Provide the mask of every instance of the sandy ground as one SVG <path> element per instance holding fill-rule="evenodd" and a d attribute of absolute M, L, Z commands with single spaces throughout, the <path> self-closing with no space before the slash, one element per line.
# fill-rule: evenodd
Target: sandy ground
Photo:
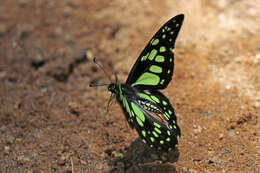
<path fill-rule="evenodd" d="M 31 173 L 53 172 L 62 173 L 101 172 L 180 172 L 190 173 L 209 172 L 260 172 L 260 128 L 259 124 L 260 104 L 260 1 L 255 0 L 245 1 L 224 0 L 214 1 L 199 0 L 183 1 L 167 0 L 163 1 L 149 0 L 140 1 L 136 0 L 129 1 L 115 0 L 108 1 L 94 0 L 66 0 L 60 1 L 36 0 L 1 0 L 0 7 L 0 172 Z M 166 161 L 159 157 L 138 139 L 137 133 L 129 127 L 118 104 L 113 104 L 107 114 L 106 106 L 110 95 L 105 87 L 89 88 L 89 82 L 109 82 L 104 74 L 92 61 L 94 56 L 100 60 L 111 77 L 116 72 L 123 83 L 136 59 L 149 40 L 162 24 L 179 13 L 185 13 L 185 19 L 176 43 L 175 54 L 175 72 L 172 82 L 164 92 L 174 106 L 182 133 L 178 147 L 166 156 Z M 82 56 L 82 51 L 86 52 L 87 57 Z"/>

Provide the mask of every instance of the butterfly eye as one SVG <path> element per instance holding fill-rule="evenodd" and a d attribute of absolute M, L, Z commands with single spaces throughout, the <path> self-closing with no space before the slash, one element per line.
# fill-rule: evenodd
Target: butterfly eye
<path fill-rule="evenodd" d="M 113 93 L 117 92 L 116 91 L 116 87 L 115 84 L 109 84 L 108 86 L 108 90 Z"/>

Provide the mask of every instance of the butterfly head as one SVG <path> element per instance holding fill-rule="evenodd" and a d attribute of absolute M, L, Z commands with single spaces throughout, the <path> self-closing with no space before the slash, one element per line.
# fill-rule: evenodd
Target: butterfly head
<path fill-rule="evenodd" d="M 112 83 L 108 85 L 108 90 L 113 93 L 116 93 L 116 84 L 114 83 Z"/>

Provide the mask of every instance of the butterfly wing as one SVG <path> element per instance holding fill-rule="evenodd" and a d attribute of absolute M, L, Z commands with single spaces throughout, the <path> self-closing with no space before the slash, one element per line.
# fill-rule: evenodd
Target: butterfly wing
<path fill-rule="evenodd" d="M 170 149 L 175 147 L 178 142 L 177 137 L 180 136 L 180 128 L 178 127 L 176 117 L 173 109 L 169 101 L 163 94 L 158 91 L 154 91 L 147 93 L 149 91 L 143 91 L 139 90 L 135 95 L 131 97 L 129 96 L 120 98 L 118 97 L 120 105 L 124 111 L 125 116 L 131 127 L 136 129 L 140 137 L 148 144 L 158 150 L 162 150 L 166 151 Z M 160 116 L 160 118 L 157 117 L 156 114 Z"/>
<path fill-rule="evenodd" d="M 166 121 L 161 121 L 152 114 L 151 111 L 146 110 L 150 108 L 144 108 L 138 101 L 131 101 L 131 107 L 133 116 L 133 124 L 137 131 L 140 137 L 148 144 L 158 150 L 162 150 L 166 151 L 175 147 L 178 142 L 177 137 L 180 136 L 180 130 L 177 124 L 176 117 L 173 109 L 168 99 L 164 95 L 157 91 L 149 94 L 145 93 L 141 93 L 147 97 L 151 97 L 148 102 L 145 102 L 153 105 L 162 111 L 161 117 Z M 150 103 L 150 99 L 152 100 Z"/>
<path fill-rule="evenodd" d="M 167 87 L 172 78 L 174 67 L 174 55 L 172 51 L 173 48 L 184 18 L 183 13 L 174 17 L 164 24 L 157 32 L 149 42 L 148 44 L 142 52 L 137 60 L 130 73 L 126 82 L 126 84 L 140 88 L 144 90 L 146 89 L 149 90 L 163 89 Z"/>

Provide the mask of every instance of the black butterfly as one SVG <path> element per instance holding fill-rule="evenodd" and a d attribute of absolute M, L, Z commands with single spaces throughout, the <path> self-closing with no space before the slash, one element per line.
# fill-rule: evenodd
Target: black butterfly
<path fill-rule="evenodd" d="M 131 127 L 136 129 L 140 137 L 150 146 L 155 148 L 158 150 L 163 150 L 165 151 L 175 147 L 178 142 L 177 138 L 181 133 L 177 123 L 176 117 L 173 109 L 168 99 L 160 92 L 158 90 L 166 88 L 171 80 L 174 69 L 174 55 L 172 51 L 173 48 L 184 19 L 184 15 L 181 14 L 174 17 L 164 24 L 157 32 L 149 42 L 137 60 L 128 77 L 125 84 L 120 83 L 117 79 L 115 83 L 110 83 L 107 89 L 115 95 L 117 100 L 124 112 L 126 118 Z"/>

